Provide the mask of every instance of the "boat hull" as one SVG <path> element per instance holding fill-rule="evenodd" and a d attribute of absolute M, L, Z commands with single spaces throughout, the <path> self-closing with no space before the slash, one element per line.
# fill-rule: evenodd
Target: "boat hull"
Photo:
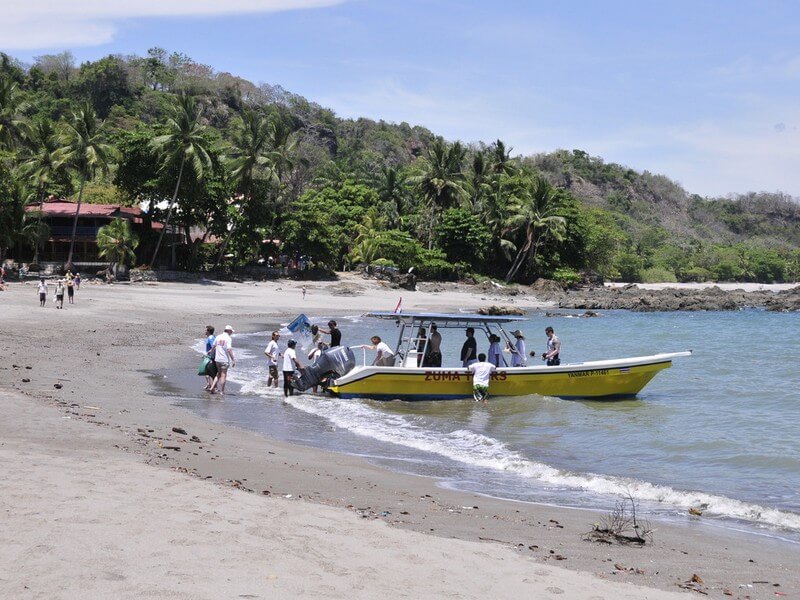
<path fill-rule="evenodd" d="M 535 394 L 572 399 L 586 398 L 611 399 L 636 396 L 658 372 L 671 366 L 672 358 L 691 354 L 686 352 L 617 360 L 589 362 L 555 367 L 540 367 L 499 368 L 489 385 L 490 396 L 519 396 Z M 472 398 L 472 376 L 465 368 L 359 367 L 335 381 L 329 390 L 342 398 L 362 398 L 419 400 Z"/>

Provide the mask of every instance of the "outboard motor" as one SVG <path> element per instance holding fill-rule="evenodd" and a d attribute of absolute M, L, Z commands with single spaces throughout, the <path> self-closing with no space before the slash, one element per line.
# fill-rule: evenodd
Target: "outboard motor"
<path fill-rule="evenodd" d="M 349 347 L 339 346 L 323 351 L 316 360 L 302 371 L 297 372 L 292 379 L 292 384 L 298 391 L 304 391 L 327 380 L 330 376 L 337 377 L 344 375 L 354 368 L 356 364 L 354 353 Z"/>

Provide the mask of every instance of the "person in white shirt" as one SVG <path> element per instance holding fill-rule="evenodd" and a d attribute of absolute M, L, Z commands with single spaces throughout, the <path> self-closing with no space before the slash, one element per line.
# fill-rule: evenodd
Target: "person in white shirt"
<path fill-rule="evenodd" d="M 373 363 L 373 366 L 394 366 L 395 358 L 394 353 L 388 345 L 378 336 L 373 336 L 371 339 L 372 345 L 362 345 L 357 347 L 378 351 L 376 357 Z"/>
<path fill-rule="evenodd" d="M 284 395 L 287 396 L 293 395 L 294 388 L 292 385 L 292 381 L 295 371 L 303 369 L 302 364 L 298 361 L 295 349 L 296 345 L 296 340 L 289 340 L 287 347 L 283 354 L 283 363 L 282 367 L 284 379 Z"/>
<path fill-rule="evenodd" d="M 527 365 L 525 338 L 523 334 L 520 330 L 516 330 L 511 333 L 516 339 L 516 343 L 509 348 L 512 354 L 512 367 L 522 367 Z"/>
<path fill-rule="evenodd" d="M 217 368 L 217 374 L 208 393 L 216 393 L 217 386 L 219 386 L 219 393 L 224 394 L 228 368 L 235 368 L 235 361 L 232 346 L 232 334 L 235 332 L 231 325 L 226 325 L 223 333 L 217 336 L 215 340 L 214 345 L 208 355 L 212 357 Z"/>
<path fill-rule="evenodd" d="M 277 366 L 279 353 L 278 342 L 280 338 L 280 333 L 277 331 L 272 331 L 271 338 L 264 351 L 268 361 L 268 369 L 269 373 L 268 378 L 268 387 L 271 386 L 277 388 L 279 379 Z"/>
<path fill-rule="evenodd" d="M 41 278 L 38 287 L 39 299 L 40 303 L 40 307 L 45 307 L 48 290 L 47 284 L 44 278 Z"/>
<path fill-rule="evenodd" d="M 489 388 L 489 383 L 492 375 L 497 369 L 495 365 L 486 361 L 486 355 L 482 353 L 478 355 L 478 362 L 471 363 L 466 369 L 471 372 L 473 377 L 473 396 L 476 401 L 488 402 Z"/>
<path fill-rule="evenodd" d="M 63 280 L 59 279 L 56 284 L 55 292 L 56 302 L 56 308 L 63 309 L 64 292 L 65 288 Z"/>

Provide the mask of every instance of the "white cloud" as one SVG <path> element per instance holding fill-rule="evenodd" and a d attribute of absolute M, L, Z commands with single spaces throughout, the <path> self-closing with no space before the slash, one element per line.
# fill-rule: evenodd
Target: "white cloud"
<path fill-rule="evenodd" d="M 3 7 L 3 26 L 0 32 L 0 48 L 8 50 L 59 48 L 98 45 L 111 41 L 116 33 L 118 23 L 127 19 L 169 17 L 206 17 L 252 13 L 266 13 L 315 8 L 339 4 L 345 0 L 13 0 Z"/>

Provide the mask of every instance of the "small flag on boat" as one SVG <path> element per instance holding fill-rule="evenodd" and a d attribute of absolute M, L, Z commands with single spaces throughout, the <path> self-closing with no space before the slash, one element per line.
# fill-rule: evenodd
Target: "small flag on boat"
<path fill-rule="evenodd" d="M 293 333 L 303 333 L 310 330 L 311 324 L 306 315 L 301 314 L 293 320 L 286 328 Z"/>
<path fill-rule="evenodd" d="M 394 313 L 397 314 L 401 313 L 401 310 L 402 298 L 401 296 L 394 310 Z"/>

